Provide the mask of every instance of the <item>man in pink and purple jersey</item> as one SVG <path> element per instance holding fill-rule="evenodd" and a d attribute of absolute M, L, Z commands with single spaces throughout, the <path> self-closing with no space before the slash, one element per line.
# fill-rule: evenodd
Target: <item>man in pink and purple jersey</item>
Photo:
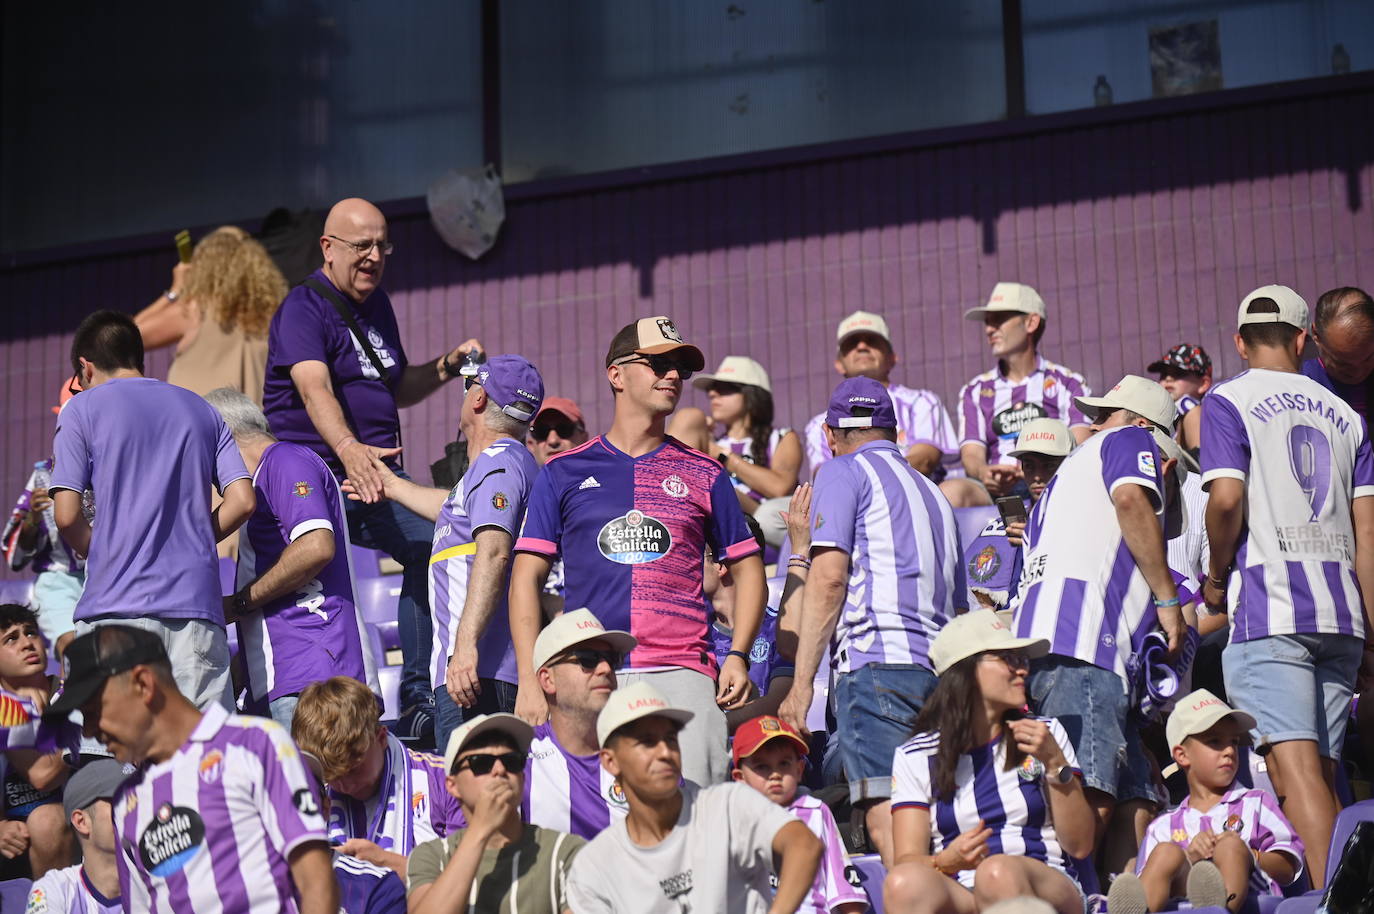
<path fill-rule="evenodd" d="M 1022 283 L 998 282 L 985 306 L 968 310 L 965 318 L 983 323 L 986 338 L 997 363 L 994 368 L 970 380 L 960 391 L 957 418 L 961 457 L 968 479 L 981 484 L 993 497 L 1027 493 L 1018 463 L 1009 453 L 1022 426 L 1036 418 L 1057 418 L 1067 423 L 1079 444 L 1089 436 L 1088 422 L 1074 404 L 1074 398 L 1091 393 L 1081 374 L 1040 357 L 1037 347 L 1046 329 L 1046 305 L 1035 289 Z"/>
<path fill-rule="evenodd" d="M 182 696 L 173 679 L 167 653 L 156 634 L 123 625 L 106 625 L 75 638 L 65 654 L 70 670 L 63 695 L 49 707 L 44 718 L 63 718 L 80 709 L 86 735 L 100 739 L 120 762 L 139 766 L 115 794 L 113 806 L 120 888 L 126 910 L 163 914 L 216 911 L 334 914 L 339 899 L 324 825 L 302 759 L 285 731 L 271 719 L 235 716 L 212 702 L 203 713 Z"/>
<path fill-rule="evenodd" d="M 1368 644 L 1374 625 L 1374 462 L 1364 418 L 1338 395 L 1298 372 L 1308 317 L 1306 302 L 1287 286 L 1271 285 L 1253 290 L 1240 304 L 1235 343 L 1249 370 L 1216 386 L 1202 405 L 1202 481 L 1208 492 L 1206 523 L 1211 552 L 1203 596 L 1209 607 L 1230 612 L 1231 636 L 1222 656 L 1227 696 L 1257 718 L 1253 736 L 1288 817 L 1303 841 L 1312 885 L 1320 887 L 1326 874 L 1327 850 L 1338 808 L 1334 784 L 1355 685 L 1369 686 L 1374 654 Z"/>
<path fill-rule="evenodd" d="M 701 784 L 717 783 L 729 776 L 725 718 L 719 707 L 738 707 L 748 698 L 748 655 L 762 618 L 766 592 L 762 562 L 727 473 L 717 462 L 666 435 L 665 422 L 680 400 L 684 381 L 705 366 L 701 350 L 684 342 L 670 318 L 660 316 L 636 320 L 615 334 L 606 357 L 606 376 L 616 400 L 612 429 L 581 447 L 550 458 L 534 485 L 511 576 L 510 617 L 520 681 L 516 712 L 537 725 L 547 717 L 547 707 L 538 687 L 531 657 L 540 622 L 539 594 L 555 556 L 564 555 L 567 605 L 589 607 L 607 627 L 631 632 L 638 640 L 619 684 L 645 679 L 695 715 L 684 736 L 684 775 Z M 708 548 L 731 567 L 738 591 L 732 648 L 718 674 L 710 637 L 711 612 L 702 593 L 704 558 Z"/>
<path fill-rule="evenodd" d="M 810 561 L 799 627 L 795 677 L 777 715 L 805 735 L 814 682 L 827 642 L 830 647 L 837 743 L 854 807 L 863 809 L 870 840 L 887 861 L 891 861 L 891 777 L 894 752 L 911 734 L 917 714 L 937 682 L 928 657 L 929 643 L 948 620 L 967 606 L 967 591 L 958 531 L 950 505 L 933 482 L 911 468 L 896 441 L 897 418 L 888 391 L 873 378 L 857 377 L 842 381 L 832 395 L 826 417 L 827 436 L 835 456 L 818 474 L 812 495 Z"/>
<path fill-rule="evenodd" d="M 380 694 L 363 620 L 355 602 L 342 500 L 337 482 L 323 461 L 310 449 L 272 437 L 261 408 L 243 393 L 228 387 L 210 391 L 205 397 L 225 421 L 252 476 L 257 505 L 240 538 L 235 594 L 224 598 L 226 620 L 238 623 L 251 701 L 289 731 L 300 692 L 310 684 L 341 673 L 366 683 Z"/>

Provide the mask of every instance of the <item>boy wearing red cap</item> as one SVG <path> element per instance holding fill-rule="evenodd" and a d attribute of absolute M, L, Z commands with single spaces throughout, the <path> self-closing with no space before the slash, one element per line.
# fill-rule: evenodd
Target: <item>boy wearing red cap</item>
<path fill-rule="evenodd" d="M 811 889 L 798 911 L 814 914 L 856 914 L 869 908 L 865 892 L 849 884 L 843 846 L 832 814 L 823 802 L 808 793 L 797 794 L 809 747 L 794 728 L 772 715 L 763 715 L 744 722 L 736 731 L 733 744 L 733 779 L 759 792 L 775 804 L 786 807 L 793 815 L 802 820 L 823 844 L 823 857 Z"/>

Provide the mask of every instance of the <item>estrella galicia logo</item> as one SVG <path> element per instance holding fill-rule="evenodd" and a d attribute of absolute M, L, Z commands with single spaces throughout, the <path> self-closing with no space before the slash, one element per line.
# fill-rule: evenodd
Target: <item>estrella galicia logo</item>
<path fill-rule="evenodd" d="M 156 877 L 165 878 L 181 870 L 197 854 L 204 844 L 205 830 L 203 821 L 196 810 L 164 803 L 157 810 L 154 819 L 143 832 L 139 839 L 139 849 L 142 864 L 147 871 Z"/>
<path fill-rule="evenodd" d="M 671 549 L 672 541 L 670 532 L 662 523 L 638 510 L 631 510 L 623 516 L 614 518 L 605 524 L 598 535 L 598 547 L 603 556 L 613 562 L 631 565 L 651 562 L 661 558 Z"/>
<path fill-rule="evenodd" d="M 1008 408 L 997 413 L 993 418 L 992 427 L 995 434 L 1001 439 L 1014 439 L 1027 423 L 1035 419 L 1047 417 L 1047 412 L 1041 404 L 1035 403 L 1017 402 Z"/>

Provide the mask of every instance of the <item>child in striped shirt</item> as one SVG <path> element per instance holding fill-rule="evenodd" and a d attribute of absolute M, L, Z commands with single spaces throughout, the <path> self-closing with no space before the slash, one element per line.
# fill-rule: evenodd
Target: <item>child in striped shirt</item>
<path fill-rule="evenodd" d="M 842 844 L 833 816 L 823 802 L 807 793 L 797 794 L 809 746 L 790 725 L 771 715 L 763 715 L 745 722 L 736 731 L 733 744 L 733 778 L 762 794 L 775 804 L 786 807 L 793 815 L 802 820 L 823 844 L 823 857 L 810 892 L 798 911 L 804 914 L 859 914 L 869 908 L 865 892 L 849 883 Z"/>
<path fill-rule="evenodd" d="M 1246 712 L 1234 710 L 1206 689 L 1200 689 L 1180 699 L 1165 728 L 1174 763 L 1163 770 L 1166 777 L 1181 768 L 1186 774 L 1190 793 L 1176 808 L 1160 815 L 1149 824 L 1138 856 L 1135 874 L 1122 874 L 1111 885 L 1108 902 L 1109 914 L 1139 914 L 1160 910 L 1170 898 L 1185 893 L 1194 907 L 1223 906 L 1236 913 L 1251 892 L 1277 894 L 1301 873 L 1304 846 L 1270 794 L 1234 782 L 1255 719 Z"/>

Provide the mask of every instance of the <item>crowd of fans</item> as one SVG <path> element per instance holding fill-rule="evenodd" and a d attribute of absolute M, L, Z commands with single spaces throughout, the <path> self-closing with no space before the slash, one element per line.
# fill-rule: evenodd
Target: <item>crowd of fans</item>
<path fill-rule="evenodd" d="M 983 328 L 993 364 L 959 391 L 954 421 L 936 393 L 895 384 L 896 348 L 883 315 L 859 310 L 837 327 L 834 394 L 802 431 L 777 426 L 769 372 L 747 355 L 724 355 L 715 372 L 668 316 L 638 318 L 613 335 L 604 363 L 614 418 L 593 438 L 576 402 L 549 395 L 536 365 L 469 339 L 422 362 L 405 353 L 382 279 L 391 245 L 382 213 L 364 200 L 340 201 L 324 221 L 321 268 L 290 291 L 262 247 L 237 228 L 207 235 L 166 293 L 136 317 L 100 310 L 76 328 L 51 455 L 39 455 L 2 540 L 11 567 L 36 573 L 31 606 L 0 605 L 0 687 L 18 711 L 81 724 L 79 746 L 10 745 L 1 757 L 0 876 L 33 878 L 28 911 L 368 912 L 863 911 L 880 892 L 887 911 L 964 913 L 1035 902 L 1064 914 L 1157 912 L 1180 898 L 1237 912 L 1256 896 L 1325 883 L 1333 823 L 1353 784 L 1344 751 L 1374 730 L 1352 699 L 1374 673 L 1374 463 L 1366 428 L 1374 360 L 1374 301 L 1354 287 L 1321 294 L 1313 316 L 1292 288 L 1264 285 L 1238 304 L 1235 345 L 1248 370 L 1220 381 L 1203 349 L 1184 342 L 1095 398 L 1080 374 L 1041 355 L 1049 309 L 1032 287 L 1004 281 L 967 317 Z M 419 484 L 402 468 L 399 411 L 459 379 L 467 468 L 451 490 Z M 372 640 L 355 592 L 351 545 L 378 548 L 399 563 L 400 714 L 385 722 Z M 178 343 L 172 384 L 143 376 L 145 348 Z M 237 533 L 236 584 L 222 596 L 216 546 Z M 873 852 L 887 876 L 861 887 L 850 854 Z M 706 394 L 707 409 L 680 407 L 688 382 Z"/>

